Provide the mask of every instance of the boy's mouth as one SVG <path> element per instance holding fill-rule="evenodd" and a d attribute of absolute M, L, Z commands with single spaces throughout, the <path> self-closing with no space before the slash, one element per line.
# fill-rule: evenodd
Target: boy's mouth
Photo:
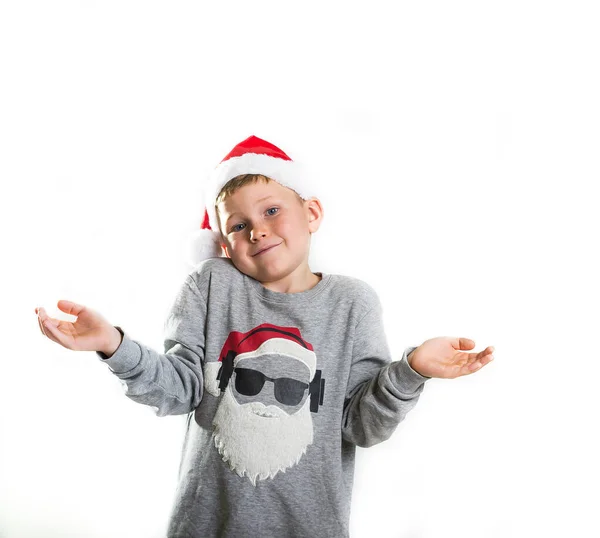
<path fill-rule="evenodd" d="M 278 244 L 272 245 L 264 248 L 251 256 L 254 257 L 259 255 L 273 248 L 280 245 L 281 243 Z"/>

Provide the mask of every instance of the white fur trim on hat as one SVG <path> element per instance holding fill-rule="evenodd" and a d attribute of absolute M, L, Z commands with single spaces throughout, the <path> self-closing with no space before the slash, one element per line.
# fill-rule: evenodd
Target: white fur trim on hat
<path fill-rule="evenodd" d="M 263 154 L 247 153 L 238 157 L 233 157 L 220 163 L 209 176 L 204 189 L 204 197 L 210 225 L 213 230 L 218 230 L 218 223 L 215 208 L 216 197 L 228 181 L 239 175 L 248 174 L 259 174 L 264 175 L 297 192 L 304 200 L 316 195 L 307 187 L 308 183 L 303 173 L 303 167 L 297 162 Z"/>

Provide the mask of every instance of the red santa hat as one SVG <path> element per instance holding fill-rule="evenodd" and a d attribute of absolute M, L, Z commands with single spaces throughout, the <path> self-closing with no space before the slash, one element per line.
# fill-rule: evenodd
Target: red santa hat
<path fill-rule="evenodd" d="M 239 175 L 248 174 L 260 174 L 266 176 L 282 185 L 292 189 L 305 199 L 315 196 L 306 179 L 302 167 L 279 148 L 271 143 L 252 135 L 238 144 L 228 153 L 207 178 L 204 188 L 205 213 L 200 228 L 190 235 L 188 261 L 193 266 L 208 258 L 223 256 L 215 204 L 218 194 L 228 181 Z"/>

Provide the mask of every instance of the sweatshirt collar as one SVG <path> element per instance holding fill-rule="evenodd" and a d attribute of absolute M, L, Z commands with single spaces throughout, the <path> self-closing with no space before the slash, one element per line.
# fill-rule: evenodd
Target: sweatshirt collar
<path fill-rule="evenodd" d="M 301 303 L 311 300 L 323 291 L 329 285 L 332 275 L 320 272 L 316 272 L 321 278 L 315 286 L 307 290 L 301 292 L 291 293 L 277 292 L 269 289 L 264 286 L 258 281 L 244 274 L 244 280 L 247 286 L 251 288 L 256 295 L 269 302 L 294 304 Z"/>

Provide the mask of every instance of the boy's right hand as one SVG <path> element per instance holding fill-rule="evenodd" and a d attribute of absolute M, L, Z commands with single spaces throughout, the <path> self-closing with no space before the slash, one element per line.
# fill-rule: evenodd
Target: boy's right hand
<path fill-rule="evenodd" d="M 68 314 L 77 316 L 76 322 L 72 322 L 50 318 L 42 307 L 34 309 L 38 316 L 38 321 L 41 332 L 50 339 L 68 349 L 79 351 L 99 351 L 110 357 L 120 345 L 122 337 L 118 330 L 98 313 L 91 309 L 67 300 L 61 300 L 56 304 L 60 310 Z"/>

